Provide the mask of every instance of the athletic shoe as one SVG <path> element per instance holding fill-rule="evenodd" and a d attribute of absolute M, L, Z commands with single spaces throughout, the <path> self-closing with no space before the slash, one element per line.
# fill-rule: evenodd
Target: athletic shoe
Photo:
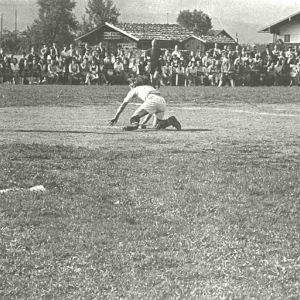
<path fill-rule="evenodd" d="M 168 118 L 168 123 L 174 127 L 179 131 L 181 130 L 181 125 L 178 120 L 177 120 L 175 116 L 172 116 Z"/>
<path fill-rule="evenodd" d="M 122 131 L 132 131 L 137 129 L 138 127 L 133 125 L 130 125 L 122 127 Z"/>
<path fill-rule="evenodd" d="M 146 125 L 145 124 L 141 124 L 143 125 L 140 125 L 141 130 L 142 129 L 146 129 Z"/>

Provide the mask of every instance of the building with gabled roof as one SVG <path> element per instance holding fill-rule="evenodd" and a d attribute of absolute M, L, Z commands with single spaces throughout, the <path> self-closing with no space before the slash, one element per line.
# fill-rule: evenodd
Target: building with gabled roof
<path fill-rule="evenodd" d="M 133 45 L 137 48 L 144 50 L 150 48 L 152 39 L 156 39 L 161 48 L 173 48 L 175 44 L 179 42 L 186 37 L 192 34 L 192 32 L 177 24 L 139 23 L 125 23 L 111 24 L 106 22 L 87 33 L 76 38 L 76 41 L 83 43 L 88 43 L 91 45 L 97 45 L 100 41 L 104 43 L 108 51 L 116 51 L 119 44 L 120 45 L 124 45 L 128 44 Z"/>
<path fill-rule="evenodd" d="M 266 33 L 273 34 L 273 41 L 274 43 L 278 42 L 282 44 L 282 43 L 288 45 L 300 45 L 300 12 L 298 12 L 267 26 L 263 28 L 258 31 L 260 33 Z"/>
<path fill-rule="evenodd" d="M 143 40 L 147 41 L 155 39 L 159 41 L 180 41 L 188 35 L 192 34 L 192 32 L 186 29 L 178 24 L 174 24 L 144 23 L 121 23 L 114 26 L 118 28 L 124 32 L 126 32 L 139 39 L 139 40 Z"/>
<path fill-rule="evenodd" d="M 196 49 L 202 53 L 214 47 L 214 46 L 216 42 L 219 46 L 221 50 L 225 45 L 228 46 L 234 47 L 238 43 L 224 30 L 210 30 L 209 35 L 193 35 L 188 37 L 182 41 L 181 42 L 182 46 L 186 49 L 191 51 L 191 50 L 195 51 L 195 49 Z"/>
<path fill-rule="evenodd" d="M 145 50 L 151 47 L 151 41 L 156 38 L 159 47 L 172 50 L 177 43 L 181 48 L 187 50 L 200 51 L 204 51 L 213 47 L 214 43 L 218 43 L 221 47 L 225 45 L 235 45 L 236 41 L 224 30 L 211 30 L 209 35 L 197 36 L 192 32 L 177 24 L 142 23 L 125 23 L 111 24 L 106 22 L 91 31 L 76 38 L 76 41 L 80 43 L 87 43 L 92 46 L 102 42 L 108 51 L 109 52 L 115 52 L 120 45 L 124 48 L 128 47 Z"/>

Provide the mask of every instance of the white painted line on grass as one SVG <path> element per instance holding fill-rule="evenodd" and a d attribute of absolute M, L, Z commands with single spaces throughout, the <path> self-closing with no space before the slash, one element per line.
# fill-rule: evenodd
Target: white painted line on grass
<path fill-rule="evenodd" d="M 192 110 L 212 110 L 225 111 L 238 113 L 242 113 L 258 115 L 268 115 L 273 116 L 290 117 L 300 117 L 300 115 L 286 114 L 282 114 L 263 112 L 256 112 L 241 110 L 234 110 L 222 108 L 201 107 L 200 107 L 172 107 L 172 109 L 177 108 L 175 109 Z"/>

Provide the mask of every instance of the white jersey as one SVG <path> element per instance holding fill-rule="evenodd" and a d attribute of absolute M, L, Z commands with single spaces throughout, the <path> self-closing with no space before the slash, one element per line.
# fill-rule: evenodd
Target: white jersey
<path fill-rule="evenodd" d="M 150 86 L 144 85 L 146 86 L 138 86 L 132 89 L 127 95 L 123 102 L 124 103 L 129 103 L 133 98 L 137 98 L 139 100 L 143 102 L 145 102 L 149 95 L 160 95 L 159 91 L 158 91 L 154 88 Z"/>

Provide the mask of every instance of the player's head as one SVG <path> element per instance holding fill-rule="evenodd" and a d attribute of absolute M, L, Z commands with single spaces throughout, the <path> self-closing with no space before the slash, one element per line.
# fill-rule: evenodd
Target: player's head
<path fill-rule="evenodd" d="M 132 89 L 138 86 L 139 86 L 143 85 L 142 80 L 138 77 L 134 79 L 129 85 L 130 88 Z"/>
<path fill-rule="evenodd" d="M 138 86 L 147 85 L 151 85 L 151 83 L 149 79 L 145 76 L 139 76 L 132 80 L 132 81 L 129 85 L 131 89 L 132 89 Z"/>

